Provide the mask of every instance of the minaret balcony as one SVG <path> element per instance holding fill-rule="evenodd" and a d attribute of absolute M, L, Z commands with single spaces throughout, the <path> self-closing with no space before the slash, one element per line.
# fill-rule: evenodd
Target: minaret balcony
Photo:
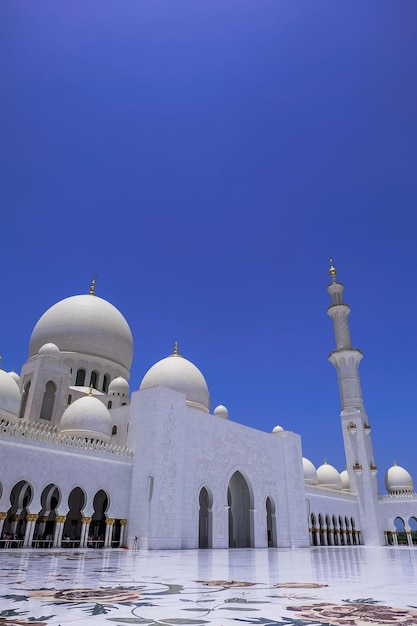
<path fill-rule="evenodd" d="M 352 469 L 356 472 L 361 472 L 363 468 L 362 469 L 362 465 L 357 462 L 352 466 Z"/>

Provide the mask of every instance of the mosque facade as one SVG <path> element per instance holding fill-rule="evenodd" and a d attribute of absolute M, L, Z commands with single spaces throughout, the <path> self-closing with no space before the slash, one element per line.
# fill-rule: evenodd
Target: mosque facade
<path fill-rule="evenodd" d="M 178 353 L 178 348 L 150 368 L 136 392 L 130 393 L 129 380 L 134 341 L 126 319 L 113 305 L 96 295 L 94 280 L 89 294 L 72 296 L 59 302 L 45 312 L 34 327 L 29 344 L 29 357 L 19 373 L 0 371 L 0 547 L 123 547 L 147 549 L 172 549 L 264 547 L 298 548 L 327 545 L 417 545 L 417 498 L 410 473 L 395 464 L 385 475 L 386 494 L 379 494 L 370 422 L 365 411 L 358 368 L 363 354 L 351 342 L 348 318 L 351 309 L 343 300 L 343 288 L 331 264 L 328 314 L 332 320 L 336 345 L 329 358 L 337 371 L 341 402 L 341 421 L 347 468 L 340 473 L 327 462 L 317 468 L 302 455 L 301 436 L 277 426 L 270 434 L 229 420 L 227 408 L 218 405 L 211 413 L 207 382 L 197 367 Z"/>

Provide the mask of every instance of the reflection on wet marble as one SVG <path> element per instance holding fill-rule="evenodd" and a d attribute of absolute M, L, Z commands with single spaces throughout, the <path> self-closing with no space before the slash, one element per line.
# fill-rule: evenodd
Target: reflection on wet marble
<path fill-rule="evenodd" d="M 262 626 L 356 625 L 391 624 L 417 625 L 417 548 L 328 547 L 299 550 L 210 550 L 149 552 L 122 550 L 0 550 L 0 626 L 21 626 L 25 625 L 54 626 L 77 623 L 81 626 L 140 624 L 155 626 L 180 624 L 195 625 L 213 624 L 217 626 L 255 624 Z"/>

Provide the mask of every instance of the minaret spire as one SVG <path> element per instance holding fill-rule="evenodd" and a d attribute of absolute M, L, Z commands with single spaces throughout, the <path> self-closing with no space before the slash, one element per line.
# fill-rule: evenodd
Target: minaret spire
<path fill-rule="evenodd" d="M 343 285 L 337 281 L 337 274 L 331 258 L 329 273 L 332 280 L 327 289 L 331 299 L 331 303 L 327 311 L 333 323 L 336 347 L 329 356 L 329 360 L 337 370 L 340 395 L 342 409 L 341 414 L 342 427 L 347 466 L 351 490 L 357 493 L 360 514 L 362 531 L 368 544 L 380 545 L 384 544 L 383 532 L 379 529 L 377 510 L 378 503 L 377 470 L 374 460 L 369 424 L 363 400 L 358 368 L 363 356 L 359 349 L 352 347 L 348 318 L 350 313 L 350 308 L 343 300 Z"/>

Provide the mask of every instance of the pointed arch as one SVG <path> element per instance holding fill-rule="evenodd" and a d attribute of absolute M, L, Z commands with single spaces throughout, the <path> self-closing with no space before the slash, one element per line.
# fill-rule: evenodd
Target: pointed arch
<path fill-rule="evenodd" d="M 253 547 L 254 543 L 253 534 L 253 502 L 252 491 L 248 482 L 240 471 L 235 471 L 229 482 L 227 496 L 229 516 L 229 547 L 234 548 L 249 547 Z"/>
<path fill-rule="evenodd" d="M 212 508 L 213 502 L 211 493 L 207 487 L 202 487 L 199 493 L 198 539 L 198 547 L 201 549 L 212 548 Z"/>
<path fill-rule="evenodd" d="M 46 384 L 44 393 L 42 403 L 40 414 L 40 419 L 51 421 L 55 402 L 55 397 L 57 388 L 55 383 L 50 380 Z"/>

